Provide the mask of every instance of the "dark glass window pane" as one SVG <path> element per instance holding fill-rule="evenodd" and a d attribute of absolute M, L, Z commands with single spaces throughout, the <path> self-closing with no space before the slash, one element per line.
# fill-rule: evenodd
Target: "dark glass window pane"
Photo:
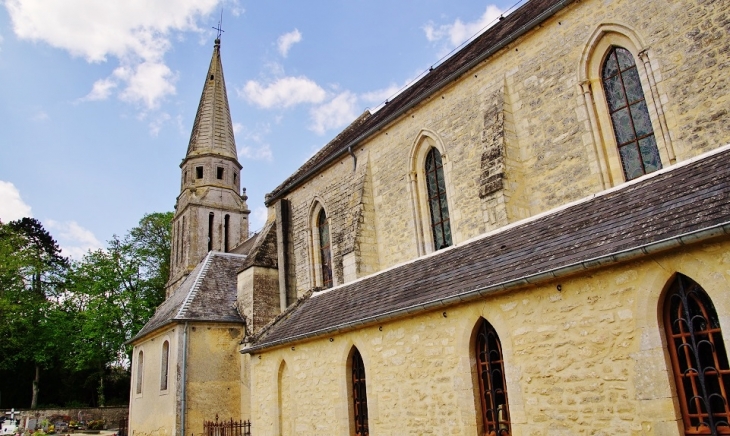
<path fill-rule="evenodd" d="M 621 82 L 620 76 L 616 75 L 616 76 L 609 78 L 604 81 L 604 86 L 610 111 L 614 111 L 627 105 L 626 100 Z"/>
<path fill-rule="evenodd" d="M 615 50 L 618 61 L 619 66 L 622 71 L 627 69 L 635 65 L 633 57 L 631 53 L 627 50 L 623 48 L 617 47 L 616 46 Z"/>
<path fill-rule="evenodd" d="M 426 159 L 426 185 L 429 202 L 429 208 L 434 246 L 436 250 L 452 245 L 448 206 L 442 160 L 441 156 L 436 148 L 431 148 L 428 153 Z"/>
<path fill-rule="evenodd" d="M 606 58 L 602 71 L 603 87 L 608 105 L 615 137 L 619 150 L 622 166 L 627 181 L 662 168 L 661 160 L 637 69 L 632 54 L 626 49 L 619 47 L 613 47 Z"/>
<path fill-rule="evenodd" d="M 643 163 L 646 173 L 650 173 L 662 168 L 661 160 L 658 151 L 654 135 L 652 135 L 639 141 L 639 147 Z"/>
<path fill-rule="evenodd" d="M 640 79 L 636 68 L 634 67 L 629 70 L 622 73 L 621 78 L 625 87 L 626 92 L 628 100 L 631 103 L 642 100 L 644 99 L 643 88 L 642 90 Z"/>
<path fill-rule="evenodd" d="M 615 134 L 618 145 L 622 145 L 635 139 L 635 133 L 632 125 L 628 107 L 611 114 Z"/>
<path fill-rule="evenodd" d="M 476 348 L 475 352 L 479 387 L 479 394 L 481 409 L 483 429 L 480 434 L 491 435 L 510 435 L 510 422 L 507 391 L 504 373 L 504 365 L 500 341 L 495 330 L 486 320 L 482 319 L 477 333 Z"/>
<path fill-rule="evenodd" d="M 366 386 L 366 375 L 363 361 L 361 355 L 357 349 L 355 349 L 352 358 L 352 389 L 355 425 L 355 436 L 366 436 L 369 434 L 367 397 Z"/>
<path fill-rule="evenodd" d="M 631 106 L 631 115 L 633 122 L 636 136 L 640 138 L 653 133 L 651 123 L 645 101 L 643 100 Z"/>
<path fill-rule="evenodd" d="M 328 288 L 332 286 L 331 257 L 329 228 L 324 210 L 321 210 L 318 216 L 317 223 L 319 235 L 320 260 L 323 286 L 324 288 Z"/>
<path fill-rule="evenodd" d="M 709 297 L 699 285 L 684 275 L 678 274 L 667 295 L 664 310 L 664 324 L 675 383 L 686 434 L 707 435 L 730 434 L 728 423 L 730 416 L 730 407 L 727 402 L 730 384 L 730 369 L 720 327 L 714 323 L 717 313 Z"/>
<path fill-rule="evenodd" d="M 620 148 L 620 153 L 625 176 L 628 181 L 638 177 L 642 176 L 644 173 L 641 160 L 635 143 L 632 143 Z"/>
<path fill-rule="evenodd" d="M 607 58 L 604 66 L 602 76 L 604 79 L 618 74 L 619 69 L 618 68 L 618 63 L 615 55 L 613 51 L 612 51 Z"/>

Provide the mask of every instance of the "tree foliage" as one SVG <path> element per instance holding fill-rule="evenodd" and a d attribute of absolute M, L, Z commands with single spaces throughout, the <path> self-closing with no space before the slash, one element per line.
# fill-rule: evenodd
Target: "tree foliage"
<path fill-rule="evenodd" d="M 143 216 L 138 225 L 122 238 L 114 236 L 106 249 L 87 253 L 81 260 L 70 262 L 62 256 L 56 242 L 37 220 L 28 218 L 0 225 L 0 338 L 0 371 L 19 373 L 22 366 L 32 362 L 36 369 L 33 385 L 32 407 L 36 406 L 42 369 L 57 373 L 86 374 L 85 386 L 92 384 L 96 387 L 95 405 L 104 405 L 106 381 L 118 384 L 120 376 L 128 379 L 131 350 L 124 343 L 139 331 L 164 299 L 164 287 L 169 275 L 171 213 L 155 213 Z"/>

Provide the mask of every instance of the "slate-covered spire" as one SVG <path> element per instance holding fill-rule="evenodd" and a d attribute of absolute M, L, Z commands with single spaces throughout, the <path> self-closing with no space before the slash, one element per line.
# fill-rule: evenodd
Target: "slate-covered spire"
<path fill-rule="evenodd" d="M 212 153 L 238 160 L 237 154 L 223 72 L 220 54 L 220 39 L 216 39 L 211 61 L 196 115 L 186 156 L 186 160 L 199 155 Z"/>

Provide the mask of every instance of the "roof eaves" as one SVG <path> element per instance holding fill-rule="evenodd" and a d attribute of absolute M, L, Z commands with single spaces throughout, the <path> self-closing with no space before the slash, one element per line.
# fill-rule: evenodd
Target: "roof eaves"
<path fill-rule="evenodd" d="M 244 354 L 251 354 L 285 345 L 334 333 L 340 333 L 390 320 L 467 302 L 508 289 L 543 283 L 556 278 L 572 275 L 579 271 L 591 270 L 609 264 L 623 262 L 643 256 L 656 253 L 670 249 L 680 245 L 687 245 L 705 241 L 723 235 L 730 235 L 730 221 L 628 249 L 612 253 L 588 260 L 562 266 L 508 281 L 467 291 L 457 295 L 441 298 L 400 309 L 372 316 L 351 321 L 334 326 L 284 338 L 274 341 L 251 346 L 240 351 Z"/>

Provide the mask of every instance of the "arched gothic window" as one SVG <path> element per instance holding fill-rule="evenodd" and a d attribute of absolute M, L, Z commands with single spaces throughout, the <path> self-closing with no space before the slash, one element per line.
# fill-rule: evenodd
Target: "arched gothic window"
<path fill-rule="evenodd" d="M 720 326 L 718 315 L 710 298 L 698 284 L 684 275 L 678 273 L 666 297 L 664 308 L 664 323 L 675 382 L 686 434 L 709 435 L 721 435 L 730 434 L 730 406 L 728 402 L 730 395 L 730 368 Z"/>
<path fill-rule="evenodd" d="M 452 245 L 452 239 L 449 215 L 443 166 L 441 155 L 439 151 L 433 146 L 426 155 L 425 165 L 426 183 L 431 222 L 434 246 L 434 250 L 438 250 Z"/>
<path fill-rule="evenodd" d="M 317 218 L 317 223 L 319 238 L 319 251 L 322 279 L 322 284 L 323 288 L 328 288 L 332 286 L 331 248 L 329 226 L 324 209 L 321 209 Z"/>
<path fill-rule="evenodd" d="M 355 347 L 352 352 L 351 363 L 351 383 L 353 406 L 354 430 L 356 436 L 365 436 L 369 435 L 368 420 L 367 393 L 366 392 L 366 378 L 364 364 L 361 355 Z"/>
<path fill-rule="evenodd" d="M 488 321 L 482 319 L 478 328 L 475 346 L 476 361 L 482 421 L 484 434 L 489 435 L 506 436 L 511 434 L 508 400 L 501 343 L 496 331 Z"/>
<path fill-rule="evenodd" d="M 143 352 L 140 350 L 138 354 L 137 366 L 136 389 L 136 394 L 142 394 L 143 368 Z"/>
<path fill-rule="evenodd" d="M 661 160 L 637 68 L 632 55 L 627 49 L 616 46 L 612 46 L 604 62 L 601 75 L 604 89 L 625 178 L 631 180 L 662 168 Z"/>
<path fill-rule="evenodd" d="M 169 341 L 164 341 L 162 348 L 161 362 L 160 385 L 160 390 L 165 391 L 168 389 L 168 379 L 169 345 Z"/>

